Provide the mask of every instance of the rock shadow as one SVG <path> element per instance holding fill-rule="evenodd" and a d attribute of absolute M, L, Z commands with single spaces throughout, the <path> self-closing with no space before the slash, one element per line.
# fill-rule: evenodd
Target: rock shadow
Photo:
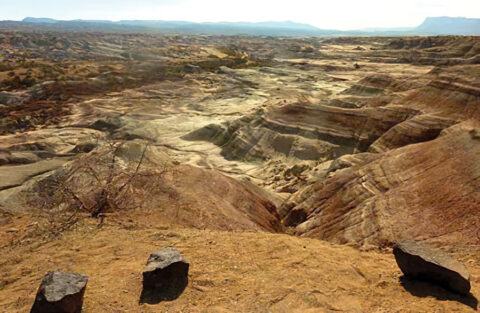
<path fill-rule="evenodd" d="M 164 301 L 172 301 L 178 298 L 185 290 L 188 284 L 188 275 L 178 275 L 179 271 L 187 273 L 184 269 L 185 265 L 184 263 L 177 263 L 170 266 L 165 270 L 157 272 L 153 275 L 150 275 L 146 280 L 144 276 L 142 292 L 138 303 L 157 304 Z"/>
<path fill-rule="evenodd" d="M 441 301 L 454 301 L 459 302 L 476 310 L 478 306 L 478 300 L 470 293 L 467 295 L 461 295 L 453 292 L 443 287 L 433 283 L 427 281 L 410 278 L 406 276 L 402 276 L 400 279 L 400 283 L 408 292 L 414 296 L 423 298 L 431 296 Z"/>

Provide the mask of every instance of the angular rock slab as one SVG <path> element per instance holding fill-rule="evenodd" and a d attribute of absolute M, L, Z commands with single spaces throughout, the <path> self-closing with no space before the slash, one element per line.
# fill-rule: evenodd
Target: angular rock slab
<path fill-rule="evenodd" d="M 54 272 L 49 272 L 44 278 L 38 290 L 34 304 L 31 310 L 31 313 L 77 313 L 82 312 L 83 298 L 88 280 L 88 276 L 81 275 L 76 273 Z"/>
<path fill-rule="evenodd" d="M 189 264 L 180 254 L 175 248 L 166 248 L 165 249 L 152 253 L 149 258 L 146 266 L 143 272 L 143 288 L 140 302 L 154 303 L 158 303 L 165 300 L 170 301 L 176 299 L 181 295 L 188 284 L 188 278 Z"/>
<path fill-rule="evenodd" d="M 470 275 L 465 267 L 460 263 L 442 251 L 432 248 L 424 244 L 420 244 L 410 240 L 402 240 L 397 243 L 393 250 L 394 255 L 398 265 L 406 277 L 410 277 L 416 279 L 424 280 L 438 284 L 455 292 L 464 295 L 468 295 L 471 288 L 470 281 Z"/>

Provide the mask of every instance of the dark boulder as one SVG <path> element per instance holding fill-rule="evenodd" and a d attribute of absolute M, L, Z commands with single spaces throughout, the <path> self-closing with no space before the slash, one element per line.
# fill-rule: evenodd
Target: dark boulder
<path fill-rule="evenodd" d="M 188 275 L 189 265 L 175 248 L 166 248 L 165 249 L 152 253 L 149 258 L 146 266 L 143 272 L 143 289 L 140 302 L 154 303 L 158 303 L 165 300 L 170 301 L 176 299 L 182 294 L 188 283 Z"/>
<path fill-rule="evenodd" d="M 54 272 L 49 272 L 44 278 L 38 290 L 34 304 L 31 310 L 31 313 L 78 313 L 82 311 L 83 298 L 88 280 L 87 276 L 74 273 Z"/>
<path fill-rule="evenodd" d="M 427 281 L 438 284 L 459 294 L 468 295 L 471 287 L 470 282 L 470 275 L 463 265 L 445 253 L 441 251 L 424 244 L 420 244 L 410 240 L 401 240 L 395 245 L 393 252 L 398 265 L 406 277 Z"/>

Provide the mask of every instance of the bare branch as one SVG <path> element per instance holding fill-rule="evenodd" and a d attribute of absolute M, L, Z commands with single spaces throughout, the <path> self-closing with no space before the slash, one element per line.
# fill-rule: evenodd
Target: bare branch
<path fill-rule="evenodd" d="M 78 201 L 81 205 L 81 210 L 82 208 L 89 211 L 91 211 L 90 210 L 80 198 L 67 186 L 65 185 L 64 184 L 63 189 L 67 191 L 70 196 L 76 201 Z"/>
<path fill-rule="evenodd" d="M 149 144 L 146 144 L 144 149 L 143 149 L 141 157 L 136 167 L 135 171 L 125 183 L 119 188 L 119 192 L 121 192 L 127 185 L 131 183 L 131 182 L 136 176 L 143 162 L 146 152 L 146 151 L 149 146 Z"/>
<path fill-rule="evenodd" d="M 123 144 L 124 143 L 120 143 L 119 145 L 112 144 L 110 145 L 112 150 L 112 158 L 110 162 L 109 175 L 107 179 L 107 185 L 110 185 L 111 181 L 112 182 L 114 174 L 114 168 L 116 160 L 116 156 L 118 151 Z"/>

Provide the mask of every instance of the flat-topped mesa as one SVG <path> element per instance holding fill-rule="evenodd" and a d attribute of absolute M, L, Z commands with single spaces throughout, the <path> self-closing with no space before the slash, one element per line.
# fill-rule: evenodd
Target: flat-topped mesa
<path fill-rule="evenodd" d="M 443 286 L 459 294 L 468 295 L 471 288 L 470 279 L 470 275 L 465 267 L 460 263 L 445 253 L 441 251 L 424 244 L 421 244 L 411 240 L 399 240 L 396 244 L 393 250 L 394 255 L 398 265 L 402 271 L 406 276 L 411 278 L 429 281 Z"/>

